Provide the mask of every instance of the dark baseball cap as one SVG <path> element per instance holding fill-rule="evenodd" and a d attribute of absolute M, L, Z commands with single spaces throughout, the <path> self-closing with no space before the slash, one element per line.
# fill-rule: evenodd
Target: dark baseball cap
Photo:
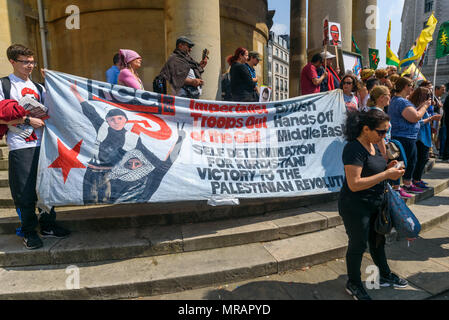
<path fill-rule="evenodd" d="M 176 46 L 181 43 L 185 43 L 191 47 L 193 47 L 195 44 L 188 38 L 184 36 L 182 36 L 178 38 L 176 42 Z"/>
<path fill-rule="evenodd" d="M 254 58 L 260 60 L 260 54 L 256 51 L 250 51 L 248 55 L 249 55 L 249 58 Z"/>
<path fill-rule="evenodd" d="M 115 108 L 116 109 L 111 109 L 107 114 L 105 118 L 106 119 L 110 117 L 117 116 L 124 116 L 127 120 L 128 118 L 126 114 L 126 113 L 119 109 Z"/>

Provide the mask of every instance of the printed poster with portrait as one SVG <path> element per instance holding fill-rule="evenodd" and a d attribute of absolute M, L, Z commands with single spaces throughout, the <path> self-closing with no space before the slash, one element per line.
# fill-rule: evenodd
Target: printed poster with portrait
<path fill-rule="evenodd" d="M 265 86 L 261 86 L 260 89 L 260 97 L 259 102 L 269 102 L 271 99 L 271 93 L 272 91 L 270 87 Z"/>
<path fill-rule="evenodd" d="M 329 32 L 329 36 L 328 37 L 329 41 L 328 45 L 339 47 L 341 47 L 342 43 L 341 25 L 338 23 L 333 22 L 329 22 L 328 27 Z"/>

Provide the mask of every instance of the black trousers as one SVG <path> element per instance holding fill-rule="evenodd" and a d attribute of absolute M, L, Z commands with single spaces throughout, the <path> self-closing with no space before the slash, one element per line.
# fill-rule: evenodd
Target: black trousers
<path fill-rule="evenodd" d="M 413 179 L 416 181 L 420 181 L 422 180 L 422 176 L 427 162 L 429 158 L 429 152 L 430 148 L 426 146 L 420 141 L 419 140 L 416 142 L 417 148 L 417 161 L 415 169 L 413 175 Z"/>
<path fill-rule="evenodd" d="M 361 277 L 361 266 L 363 255 L 366 250 L 368 242 L 371 256 L 375 264 L 379 269 L 381 276 L 388 276 L 391 271 L 388 265 L 385 252 L 385 236 L 379 236 L 374 229 L 374 222 L 378 212 L 377 207 L 353 197 L 340 195 L 338 205 L 339 213 L 343 220 L 347 235 L 349 239 L 348 248 L 346 256 L 347 272 L 349 280 L 355 284 L 362 284 Z M 376 243 L 379 237 L 382 237 L 380 243 Z"/>
<path fill-rule="evenodd" d="M 411 180 L 416 169 L 417 160 L 418 154 L 416 141 L 417 140 L 400 137 L 392 137 L 392 139 L 397 140 L 401 143 L 403 147 L 406 154 L 407 164 L 407 165 L 403 179 L 408 181 Z"/>
<path fill-rule="evenodd" d="M 36 213 L 36 204 L 37 200 L 36 189 L 36 181 L 40 147 L 29 148 L 16 150 L 9 152 L 9 182 L 11 192 L 17 212 L 21 221 L 21 226 L 22 232 L 26 235 L 34 231 L 40 222 L 41 228 L 46 228 L 51 227 L 54 223 L 56 218 L 56 214 L 53 207 L 50 213 L 40 210 L 40 215 L 39 222 Z"/>

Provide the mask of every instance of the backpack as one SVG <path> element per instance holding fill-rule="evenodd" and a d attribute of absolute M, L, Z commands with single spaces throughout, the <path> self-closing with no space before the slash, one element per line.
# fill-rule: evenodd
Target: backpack
<path fill-rule="evenodd" d="M 10 99 L 11 83 L 9 77 L 2 77 L 4 78 L 0 78 L 0 80 L 2 87 L 3 92 L 5 100 Z M 40 99 L 42 100 L 44 87 L 40 84 L 36 82 L 32 81 L 38 90 L 40 95 Z"/>
<path fill-rule="evenodd" d="M 153 84 L 153 91 L 160 94 L 167 94 L 167 85 L 166 80 L 163 76 L 159 75 L 154 79 Z"/>

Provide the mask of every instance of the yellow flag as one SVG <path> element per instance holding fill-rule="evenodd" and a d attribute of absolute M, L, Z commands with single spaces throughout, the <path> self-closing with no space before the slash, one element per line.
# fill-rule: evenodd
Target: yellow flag
<path fill-rule="evenodd" d="M 387 36 L 387 40 L 386 45 L 387 45 L 386 50 L 386 64 L 389 65 L 399 66 L 400 62 L 400 61 L 396 54 L 392 51 L 391 46 L 391 19 L 389 23 L 389 28 Z"/>
<path fill-rule="evenodd" d="M 405 75 L 409 75 L 412 76 L 412 80 L 427 80 L 423 74 L 421 72 L 416 66 L 413 62 L 401 75 L 403 78 Z"/>
<path fill-rule="evenodd" d="M 414 55 L 412 57 L 405 59 L 400 62 L 400 65 L 410 61 L 414 61 L 420 59 L 421 57 L 424 53 L 427 47 L 428 43 L 432 41 L 433 39 L 433 34 L 436 28 L 438 21 L 435 17 L 433 13 L 431 14 L 427 23 L 427 27 L 422 31 L 420 36 L 417 41 L 416 45 L 413 49 L 413 51 Z"/>

